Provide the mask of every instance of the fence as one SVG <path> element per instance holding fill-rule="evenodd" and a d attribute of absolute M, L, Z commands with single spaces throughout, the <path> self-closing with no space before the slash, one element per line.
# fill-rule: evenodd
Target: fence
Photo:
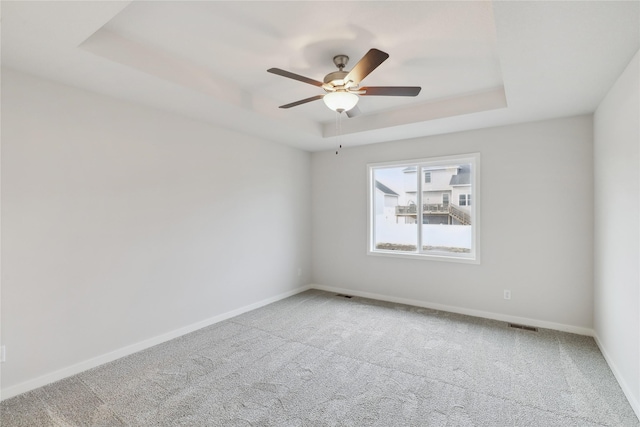
<path fill-rule="evenodd" d="M 449 247 L 464 248 L 471 249 L 472 237 L 472 227 L 468 225 L 425 224 L 424 224 L 422 226 L 422 235 L 423 245 Z M 383 216 L 378 216 L 376 223 L 375 232 L 376 244 L 381 243 L 386 243 L 412 245 L 416 245 L 417 241 L 417 230 L 418 224 L 398 224 L 385 221 Z"/>

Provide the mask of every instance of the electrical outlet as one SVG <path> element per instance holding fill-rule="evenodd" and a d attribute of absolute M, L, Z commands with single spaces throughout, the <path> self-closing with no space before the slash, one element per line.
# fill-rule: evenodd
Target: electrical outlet
<path fill-rule="evenodd" d="M 0 362 L 5 362 L 6 360 L 6 347 L 7 346 L 3 345 L 1 346 L 0 347 Z"/>
<path fill-rule="evenodd" d="M 506 300 L 510 300 L 511 298 L 511 291 L 509 290 L 504 290 L 504 299 Z"/>
<path fill-rule="evenodd" d="M 302 269 L 300 268 L 299 267 L 297 273 L 298 277 L 301 277 L 302 273 Z"/>

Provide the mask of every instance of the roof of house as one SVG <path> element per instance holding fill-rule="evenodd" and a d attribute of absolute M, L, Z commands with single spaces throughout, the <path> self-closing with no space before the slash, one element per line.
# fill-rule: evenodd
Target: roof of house
<path fill-rule="evenodd" d="M 470 178 L 471 176 L 470 165 L 463 165 L 458 169 L 458 173 L 452 176 L 449 184 L 453 186 L 460 185 L 470 185 Z"/>
<path fill-rule="evenodd" d="M 398 193 L 395 192 L 388 187 L 376 180 L 375 183 L 375 187 L 384 193 L 389 195 L 398 196 Z"/>

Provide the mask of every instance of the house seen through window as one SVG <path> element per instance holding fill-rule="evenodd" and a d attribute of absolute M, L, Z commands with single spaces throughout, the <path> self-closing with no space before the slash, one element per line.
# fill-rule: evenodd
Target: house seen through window
<path fill-rule="evenodd" d="M 477 179 L 479 164 L 479 154 L 425 159 L 392 163 L 374 164 L 368 166 L 370 188 L 369 209 L 369 246 L 367 251 L 371 254 L 413 256 L 478 262 L 478 214 L 475 202 L 471 203 L 473 194 L 474 200 L 478 200 L 479 188 Z"/>

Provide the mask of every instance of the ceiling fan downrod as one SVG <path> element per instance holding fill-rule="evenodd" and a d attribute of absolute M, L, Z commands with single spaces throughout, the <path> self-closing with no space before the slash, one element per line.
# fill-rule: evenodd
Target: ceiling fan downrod
<path fill-rule="evenodd" d="M 337 68 L 341 71 L 343 71 L 349 60 L 349 56 L 342 54 L 340 54 L 333 57 L 333 61 Z"/>

